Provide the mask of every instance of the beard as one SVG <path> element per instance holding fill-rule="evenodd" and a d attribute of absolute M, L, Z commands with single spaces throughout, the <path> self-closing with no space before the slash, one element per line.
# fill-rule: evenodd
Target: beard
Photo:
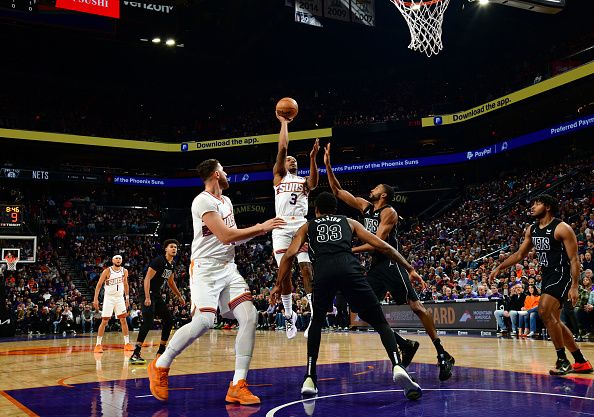
<path fill-rule="evenodd" d="M 289 168 L 288 171 L 290 173 L 293 175 L 295 175 L 297 172 L 298 171 L 296 167 L 294 168 Z"/>
<path fill-rule="evenodd" d="M 379 200 L 380 198 L 380 196 L 375 195 L 371 193 L 369 196 L 369 201 L 371 202 L 375 202 Z"/>
<path fill-rule="evenodd" d="M 220 177 L 219 181 L 219 185 L 222 190 L 225 190 L 229 188 L 229 183 L 227 179 L 227 178 Z"/>

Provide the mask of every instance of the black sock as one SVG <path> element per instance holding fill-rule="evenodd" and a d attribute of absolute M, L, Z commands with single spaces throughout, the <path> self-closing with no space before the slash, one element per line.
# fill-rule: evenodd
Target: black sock
<path fill-rule="evenodd" d="M 566 361 L 568 360 L 566 356 L 565 349 L 563 348 L 561 348 L 556 350 L 557 354 L 558 360 L 562 360 Z"/>
<path fill-rule="evenodd" d="M 438 354 L 439 355 L 447 353 L 441 344 L 441 342 L 439 338 L 436 338 L 433 342 L 434 345 Z"/>
<path fill-rule="evenodd" d="M 135 346 L 135 348 L 133 354 L 138 355 L 140 355 L 141 352 L 142 344 L 137 343 Z"/>
<path fill-rule="evenodd" d="M 401 348 L 404 348 L 408 346 L 407 340 L 403 338 L 397 331 L 393 331 L 394 335 L 395 336 L 397 345 Z"/>
<path fill-rule="evenodd" d="M 316 369 L 317 357 L 313 358 L 315 357 L 308 356 L 307 369 L 307 375 L 311 376 L 314 380 L 317 380 L 317 373 Z"/>
<path fill-rule="evenodd" d="M 580 349 L 577 350 L 571 353 L 577 363 L 582 363 L 586 362 L 586 360 L 583 356 Z"/>
<path fill-rule="evenodd" d="M 157 354 L 162 354 L 164 353 L 166 349 L 166 345 L 162 344 L 160 344 L 158 349 Z"/>

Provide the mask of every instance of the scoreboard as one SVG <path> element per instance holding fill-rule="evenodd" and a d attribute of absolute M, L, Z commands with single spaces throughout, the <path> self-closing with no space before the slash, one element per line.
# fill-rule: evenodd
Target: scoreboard
<path fill-rule="evenodd" d="M 0 8 L 9 9 L 16 10 L 14 11 L 19 11 L 32 12 L 37 10 L 38 0 L 0 0 Z"/>
<path fill-rule="evenodd" d="M 22 226 L 23 212 L 23 206 L 19 205 L 9 204 L 0 204 L 0 227 L 9 228 Z"/>

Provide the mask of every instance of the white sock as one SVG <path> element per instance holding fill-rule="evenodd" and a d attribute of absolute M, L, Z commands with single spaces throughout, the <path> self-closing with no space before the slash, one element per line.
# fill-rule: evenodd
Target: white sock
<path fill-rule="evenodd" d="M 101 345 L 102 340 L 102 336 L 98 336 L 97 339 L 96 345 L 97 343 L 97 345 Z"/>
<path fill-rule="evenodd" d="M 287 294 L 289 295 L 281 295 L 282 302 L 285 310 L 284 315 L 287 319 L 292 317 L 292 294 Z"/>
<path fill-rule="evenodd" d="M 236 339 L 235 348 L 236 353 L 235 370 L 233 381 L 234 386 L 242 379 L 246 379 L 250 364 L 254 347 L 256 326 L 257 326 L 257 312 L 251 301 L 245 301 L 236 307 L 233 311 L 233 313 L 239 324 L 239 327 Z"/>
<path fill-rule="evenodd" d="M 186 324 L 176 331 L 173 337 L 170 341 L 165 351 L 158 359 L 155 366 L 162 368 L 169 368 L 174 358 L 180 354 L 198 338 L 204 334 L 211 327 L 214 322 L 215 315 L 212 313 L 202 313 L 197 310 L 191 322 Z"/>
<path fill-rule="evenodd" d="M 124 337 L 124 342 L 125 344 L 129 344 L 130 343 L 129 340 L 129 335 L 122 336 Z"/>
<path fill-rule="evenodd" d="M 313 311 L 312 294 L 310 293 L 305 295 L 309 303 L 311 315 L 310 317 L 313 317 Z"/>

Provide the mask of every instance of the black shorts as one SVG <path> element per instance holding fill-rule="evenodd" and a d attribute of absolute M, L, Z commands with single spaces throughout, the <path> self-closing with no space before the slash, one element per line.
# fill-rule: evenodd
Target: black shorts
<path fill-rule="evenodd" d="M 353 311 L 358 312 L 379 306 L 379 301 L 366 279 L 360 264 L 351 254 L 342 254 L 318 260 L 314 263 L 313 298 L 314 312 L 321 312 L 325 315 L 327 311 L 332 311 L 333 300 L 337 291 L 340 291 Z"/>
<path fill-rule="evenodd" d="M 384 260 L 373 266 L 368 273 L 367 279 L 377 298 L 382 300 L 388 290 L 390 292 L 395 303 L 401 305 L 406 304 L 410 301 L 419 301 L 418 296 L 410 281 L 408 273 L 404 268 L 397 264 L 393 264 L 388 260 Z"/>
<path fill-rule="evenodd" d="M 568 293 L 571 286 L 571 277 L 569 273 L 558 273 L 554 272 L 550 274 L 543 274 L 541 288 L 541 292 L 544 294 L 548 294 L 552 296 L 558 300 L 560 304 L 560 309 L 568 298 Z"/>

